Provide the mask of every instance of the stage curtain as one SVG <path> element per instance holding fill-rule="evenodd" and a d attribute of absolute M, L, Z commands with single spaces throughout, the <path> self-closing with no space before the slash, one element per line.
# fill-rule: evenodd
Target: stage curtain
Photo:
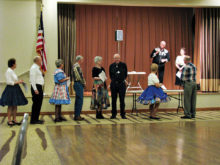
<path fill-rule="evenodd" d="M 218 8 L 206 8 L 202 9 L 195 9 L 195 21 L 196 19 L 195 29 L 196 33 L 195 34 L 195 40 L 194 61 L 198 61 L 197 62 L 196 64 L 198 69 L 197 79 L 200 79 L 201 86 L 201 90 L 203 91 L 214 92 L 219 91 L 220 80 L 220 64 L 219 66 L 220 60 L 219 54 L 220 52 L 220 9 Z"/>
<path fill-rule="evenodd" d="M 75 7 L 74 5 L 64 4 L 58 4 L 58 58 L 63 59 L 64 61 L 64 70 L 68 77 L 69 75 L 70 77 L 71 73 L 72 65 L 74 61 L 75 57 L 76 45 L 76 24 L 75 11 Z M 71 82 L 70 89 L 70 94 L 73 94 L 73 89 L 72 84 Z"/>
<path fill-rule="evenodd" d="M 77 5 L 75 6 L 76 14 L 76 53 L 85 57 L 84 63 L 82 67 L 87 83 L 87 90 L 92 90 L 92 68 L 94 64 L 93 60 L 95 56 L 103 56 L 103 66 L 106 70 L 108 75 L 109 66 L 113 61 L 113 54 L 117 52 L 117 42 L 115 42 L 115 30 L 120 29 L 124 30 L 124 41 L 121 42 L 120 47 L 121 60 L 127 63 L 128 71 L 144 71 L 148 73 L 141 78 L 141 84 L 143 88 L 147 88 L 147 77 L 150 72 L 150 67 L 152 60 L 150 56 L 151 51 L 156 47 L 158 47 L 161 40 L 165 40 L 167 43 L 167 48 L 169 51 L 172 59 L 166 65 L 164 80 L 165 86 L 169 89 L 178 89 L 179 87 L 175 86 L 175 76 L 176 72 L 175 61 L 181 47 L 185 47 L 188 55 L 192 56 L 193 52 L 192 37 L 192 25 L 193 9 L 187 8 L 160 8 L 138 7 L 101 6 Z"/>

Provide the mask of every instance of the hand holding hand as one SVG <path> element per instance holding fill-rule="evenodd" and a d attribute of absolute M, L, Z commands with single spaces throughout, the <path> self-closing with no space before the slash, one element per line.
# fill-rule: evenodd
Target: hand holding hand
<path fill-rule="evenodd" d="M 37 96 L 39 93 L 39 92 L 40 91 L 36 90 L 34 91 Z"/>
<path fill-rule="evenodd" d="M 23 80 L 19 80 L 18 83 L 19 84 L 23 83 L 24 81 Z"/>
<path fill-rule="evenodd" d="M 155 55 L 156 54 L 159 54 L 160 51 L 156 51 Z"/>

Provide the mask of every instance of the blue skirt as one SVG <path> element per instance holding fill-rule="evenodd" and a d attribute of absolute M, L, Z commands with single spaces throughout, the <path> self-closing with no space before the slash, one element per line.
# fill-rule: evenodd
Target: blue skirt
<path fill-rule="evenodd" d="M 27 105 L 28 103 L 28 101 L 24 95 L 19 85 L 17 84 L 13 86 L 9 85 L 8 84 L 2 94 L 1 100 L 0 101 L 0 105 L 3 106 L 16 106 Z"/>
<path fill-rule="evenodd" d="M 137 100 L 137 102 L 138 102 L 145 105 L 149 104 L 153 104 L 157 102 L 163 103 L 166 102 L 170 101 L 169 95 L 168 97 L 167 94 L 163 92 L 164 91 L 160 88 L 155 87 L 157 86 L 149 86 L 148 88 L 144 90 L 144 91 L 141 95 Z"/>

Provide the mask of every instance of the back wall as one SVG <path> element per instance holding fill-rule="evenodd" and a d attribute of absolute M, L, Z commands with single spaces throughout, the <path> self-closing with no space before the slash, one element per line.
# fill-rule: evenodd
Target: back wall
<path fill-rule="evenodd" d="M 92 89 L 92 68 L 94 65 L 94 56 L 103 56 L 103 65 L 108 75 L 109 66 L 113 61 L 113 54 L 117 52 L 118 44 L 115 40 L 115 30 L 119 29 L 124 31 L 124 41 L 121 42 L 120 51 L 122 61 L 126 62 L 129 71 L 143 71 L 147 73 L 147 75 L 141 77 L 141 84 L 143 88 L 147 88 L 147 77 L 150 72 L 150 66 L 152 62 L 150 55 L 153 49 L 159 46 L 160 41 L 165 40 L 167 43 L 167 48 L 170 53 L 170 61 L 166 65 L 164 79 L 165 86 L 169 89 L 175 89 L 179 88 L 175 84 L 176 71 L 175 62 L 176 57 L 179 53 L 181 47 L 185 47 L 188 55 L 192 56 L 193 48 L 192 22 L 193 14 L 193 8 L 163 8 L 141 7 L 129 7 L 111 6 L 77 5 L 75 6 L 76 16 L 76 55 L 79 54 L 83 55 L 85 60 L 82 66 L 87 84 L 88 89 Z"/>

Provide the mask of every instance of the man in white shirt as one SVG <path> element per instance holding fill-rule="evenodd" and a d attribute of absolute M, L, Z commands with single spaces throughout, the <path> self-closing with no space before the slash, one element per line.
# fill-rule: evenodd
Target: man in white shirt
<path fill-rule="evenodd" d="M 41 70 L 40 69 L 42 62 L 42 60 L 40 56 L 36 56 L 33 61 L 34 61 L 34 64 L 31 66 L 30 71 L 30 81 L 31 85 L 32 101 L 33 102 L 32 107 L 31 122 L 29 123 L 34 124 L 42 124 L 45 122 L 39 119 L 40 112 L 42 104 L 43 98 L 43 92 L 44 78 Z"/>

